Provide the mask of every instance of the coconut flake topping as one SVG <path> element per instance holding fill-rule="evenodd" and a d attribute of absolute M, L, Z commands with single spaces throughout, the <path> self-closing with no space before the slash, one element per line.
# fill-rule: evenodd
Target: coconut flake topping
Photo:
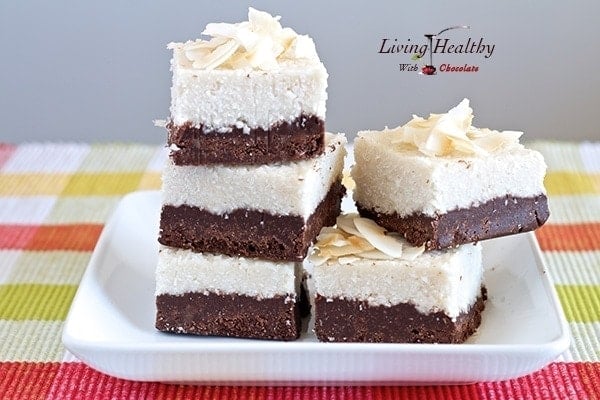
<path fill-rule="evenodd" d="M 418 247 L 413 247 L 407 244 L 399 234 L 388 232 L 383 228 L 370 219 L 360 217 L 357 213 L 339 215 L 335 227 L 324 227 L 318 236 L 314 251 L 309 260 L 316 265 L 336 261 L 342 264 L 349 264 L 360 259 L 371 259 L 375 260 L 398 259 L 413 260 L 424 251 L 424 246 Z"/>
<path fill-rule="evenodd" d="M 431 114 L 427 119 L 414 115 L 411 121 L 402 126 L 392 129 L 385 129 L 397 134 L 397 139 L 392 140 L 392 144 L 400 144 L 412 147 L 429 156 L 444 156 L 456 154 L 477 155 L 486 155 L 509 147 L 520 146 L 519 139 L 523 133 L 516 131 L 498 131 L 485 128 L 481 129 L 472 125 L 473 112 L 468 99 L 464 99 L 455 107 L 443 114 Z"/>
<path fill-rule="evenodd" d="M 309 36 L 299 35 L 291 28 L 283 28 L 279 22 L 280 16 L 273 16 L 265 12 L 249 7 L 248 21 L 233 24 L 227 23 L 209 23 L 201 34 L 211 36 L 210 40 L 199 39 L 182 43 L 170 43 L 167 47 L 174 51 L 174 63 L 184 68 L 203 70 L 224 69 L 242 69 L 273 70 L 279 68 L 279 61 L 286 60 L 305 59 L 320 62 L 313 41 Z"/>

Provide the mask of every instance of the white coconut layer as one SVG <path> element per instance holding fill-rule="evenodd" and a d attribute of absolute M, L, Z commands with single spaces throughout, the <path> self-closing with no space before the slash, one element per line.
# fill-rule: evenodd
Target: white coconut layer
<path fill-rule="evenodd" d="M 368 131 L 359 133 L 354 145 L 355 164 L 352 170 L 352 176 L 357 185 L 354 191 L 354 200 L 363 207 L 387 214 L 396 213 L 403 217 L 417 212 L 433 217 L 436 213 L 441 214 L 459 208 L 469 208 L 501 196 L 532 197 L 545 193 L 543 182 L 546 166 L 541 154 L 535 151 L 526 149 L 519 145 L 484 156 L 455 156 L 431 157 L 409 148 L 393 143 L 395 133 L 387 132 Z"/>
<path fill-rule="evenodd" d="M 181 295 L 188 292 L 197 293 L 240 294 L 260 298 L 271 298 L 279 295 L 293 297 L 299 292 L 302 275 L 302 264 L 291 262 L 277 262 L 239 257 L 231 257 L 219 254 L 197 253 L 187 250 L 161 246 L 156 271 L 156 295 L 166 294 L 175 295 Z"/>
<path fill-rule="evenodd" d="M 222 216 L 236 209 L 248 209 L 265 212 L 275 215 L 291 215 L 302 216 L 306 221 L 325 197 L 333 183 L 341 178 L 345 153 L 345 135 L 327 133 L 325 140 L 326 149 L 324 154 L 315 158 L 296 162 L 253 166 L 226 166 L 222 165 L 200 166 L 176 166 L 169 159 L 163 173 L 163 204 L 176 206 L 185 205 L 194 206 Z"/>
<path fill-rule="evenodd" d="M 400 259 L 384 260 L 375 260 L 361 259 L 348 264 L 341 264 L 335 261 L 315 266 L 313 276 L 316 293 L 326 298 L 366 301 L 373 306 L 389 306 L 405 303 L 413 304 L 419 312 L 426 314 L 440 311 L 454 319 L 462 313 L 467 312 L 481 293 L 483 275 L 481 249 L 481 244 L 467 244 L 450 250 L 425 252 L 412 261 Z"/>
<path fill-rule="evenodd" d="M 206 71 L 180 67 L 177 63 L 172 63 L 173 78 L 171 92 L 171 119 L 176 126 L 190 123 L 198 128 L 201 124 L 206 129 L 226 133 L 234 126 L 248 129 L 261 128 L 266 129 L 280 122 L 296 120 L 300 115 L 313 115 L 325 120 L 327 94 L 326 90 L 328 74 L 322 62 L 310 60 L 283 61 L 280 69 L 269 71 L 238 69 L 218 69 Z"/>

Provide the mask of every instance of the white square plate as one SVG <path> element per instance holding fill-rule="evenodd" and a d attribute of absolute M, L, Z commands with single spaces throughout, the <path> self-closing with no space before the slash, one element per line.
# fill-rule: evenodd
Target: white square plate
<path fill-rule="evenodd" d="M 145 381 L 189 382 L 212 384 L 395 384 L 422 383 L 455 383 L 506 379 L 523 375 L 543 367 L 568 348 L 569 340 L 568 327 L 543 263 L 535 237 L 531 232 L 483 242 L 486 284 L 489 296 L 480 330 L 464 344 L 407 344 L 319 343 L 309 329 L 295 342 L 284 342 L 165 334 L 155 330 L 154 272 L 158 249 L 157 239 L 160 196 L 159 192 L 137 192 L 124 197 L 104 229 L 76 294 L 63 331 L 63 342 L 68 349 L 92 367 L 107 374 L 127 379 Z"/>

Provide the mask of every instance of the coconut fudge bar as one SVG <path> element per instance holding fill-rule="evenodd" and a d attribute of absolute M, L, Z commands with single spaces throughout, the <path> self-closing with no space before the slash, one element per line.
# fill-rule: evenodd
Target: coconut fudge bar
<path fill-rule="evenodd" d="M 238 257 L 231 257 L 218 254 L 204 254 L 182 249 L 161 247 L 156 273 L 156 298 L 157 310 L 156 327 L 162 331 L 188 334 L 287 340 L 293 340 L 300 335 L 300 314 L 302 267 L 301 263 L 287 262 L 276 262 Z"/>
<path fill-rule="evenodd" d="M 161 213 L 159 242 L 164 245 L 202 252 L 219 253 L 232 256 L 257 257 L 273 260 L 302 261 L 322 226 L 332 225 L 340 212 L 341 199 L 345 192 L 341 182 L 346 138 L 342 135 L 327 134 L 325 154 L 313 159 L 281 164 L 253 166 L 179 166 L 170 161 L 163 173 L 163 204 Z"/>
<path fill-rule="evenodd" d="M 172 43 L 168 46 L 174 51 L 171 67 L 173 74 L 171 93 L 171 118 L 167 125 L 172 160 L 178 165 L 198 165 L 218 163 L 231 164 L 260 164 L 307 159 L 320 155 L 324 150 L 324 127 L 327 93 L 327 72 L 316 52 L 314 43 L 310 37 L 296 34 L 291 28 L 282 28 L 277 18 L 251 8 L 248 21 L 235 24 L 208 24 L 203 34 L 211 36 L 210 40 L 199 40 L 182 43 Z"/>
<path fill-rule="evenodd" d="M 427 119 L 414 116 L 406 125 L 393 129 L 359 132 L 354 148 L 355 164 L 351 172 L 356 185 L 354 199 L 361 215 L 372 219 L 389 230 L 401 233 L 412 245 L 419 246 L 425 243 L 426 249 L 440 249 L 491 238 L 533 230 L 541 226 L 547 219 L 549 214 L 543 181 L 546 167 L 541 153 L 525 148 L 519 142 L 520 132 L 505 131 L 501 132 L 477 128 L 471 125 L 473 115 L 467 99 L 445 114 L 433 114 Z"/>
<path fill-rule="evenodd" d="M 423 252 L 424 247 L 414 248 L 398 235 L 390 234 L 371 220 L 350 214 L 339 217 L 336 228 L 324 228 L 315 245 L 316 250 L 311 258 L 314 264 L 313 278 L 316 292 L 315 305 L 315 332 L 319 340 L 333 342 L 459 343 L 464 342 L 480 325 L 486 294 L 482 281 L 483 274 L 480 244 L 468 244 L 444 251 Z"/>

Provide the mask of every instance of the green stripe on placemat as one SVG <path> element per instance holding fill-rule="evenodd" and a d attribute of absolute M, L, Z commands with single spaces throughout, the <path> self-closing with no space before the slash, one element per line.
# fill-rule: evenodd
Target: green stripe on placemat
<path fill-rule="evenodd" d="M 102 196 L 64 196 L 58 197 L 52 209 L 46 218 L 44 223 L 51 224 L 57 224 L 68 223 L 72 224 L 85 223 L 105 223 L 112 213 L 121 199 L 121 195 L 110 196 L 104 195 Z"/>
<path fill-rule="evenodd" d="M 157 150 L 157 146 L 122 143 L 116 144 L 112 143 L 110 144 L 93 144 L 90 151 L 79 166 L 78 171 L 82 173 L 91 173 L 102 172 L 100 173 L 142 172 L 146 170 L 149 162 L 155 154 Z"/>
<path fill-rule="evenodd" d="M 43 362 L 56 361 L 61 361 L 64 356 L 64 348 L 61 341 L 61 337 L 64 321 L 6 321 L 0 320 L 0 361 L 39 361 Z"/>
<path fill-rule="evenodd" d="M 26 284 L 61 285 L 76 285 L 78 284 L 91 256 L 91 252 L 69 251 L 57 251 L 22 251 L 20 256 L 16 261 L 8 277 L 7 281 L 13 284 Z"/>
<path fill-rule="evenodd" d="M 585 171 L 585 165 L 581 158 L 580 143 L 568 142 L 535 141 L 530 144 L 531 149 L 539 151 L 543 154 L 545 161 L 548 166 L 548 171 Z"/>
<path fill-rule="evenodd" d="M 64 320 L 68 312 L 71 303 L 77 289 L 77 285 L 55 285 L 33 284 L 10 284 L 10 285 L 0 285 L 0 319 L 17 320 Z"/>
<path fill-rule="evenodd" d="M 556 285 L 556 290 L 562 304 L 566 317 L 569 322 L 595 322 L 600 321 L 600 286 L 592 285 Z"/>
<path fill-rule="evenodd" d="M 570 353 L 573 360 L 580 362 L 596 362 L 600 361 L 600 323 L 569 322 L 571 333 L 571 339 Z"/>

